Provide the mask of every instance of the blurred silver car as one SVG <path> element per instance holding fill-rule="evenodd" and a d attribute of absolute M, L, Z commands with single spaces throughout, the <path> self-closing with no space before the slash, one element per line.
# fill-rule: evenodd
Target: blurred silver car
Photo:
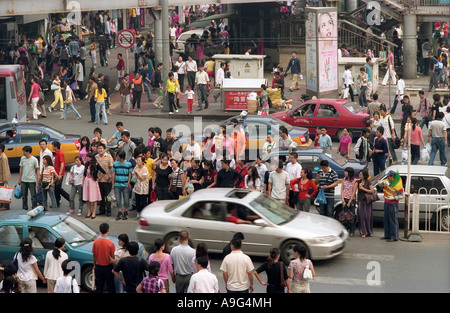
<path fill-rule="evenodd" d="M 194 247 L 201 242 L 207 244 L 209 252 L 222 253 L 223 248 L 229 243 L 235 233 L 242 232 L 245 237 L 242 248 L 247 255 L 262 256 L 267 256 L 271 248 L 276 247 L 280 249 L 282 260 L 287 263 L 294 258 L 293 247 L 298 244 L 306 247 L 308 252 L 308 258 L 316 260 L 331 258 L 341 254 L 344 250 L 348 234 L 345 228 L 336 220 L 315 214 L 295 211 L 274 199 L 262 193 L 243 189 L 223 188 L 213 188 L 200 190 L 182 199 L 173 201 L 157 201 L 146 207 L 141 213 L 140 224 L 136 231 L 139 241 L 145 245 L 152 246 L 156 238 L 163 239 L 168 252 L 178 244 L 178 236 L 180 231 L 185 230 L 190 234 L 190 244 Z M 227 220 L 230 209 L 236 209 L 241 219 L 252 219 L 252 224 L 238 224 Z"/>

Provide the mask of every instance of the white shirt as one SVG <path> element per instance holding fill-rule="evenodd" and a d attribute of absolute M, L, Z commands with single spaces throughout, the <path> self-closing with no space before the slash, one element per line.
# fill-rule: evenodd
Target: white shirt
<path fill-rule="evenodd" d="M 70 171 L 70 172 L 73 176 L 72 181 L 74 185 L 78 186 L 83 184 L 84 171 L 85 167 L 84 165 L 79 166 L 73 165 Z"/>
<path fill-rule="evenodd" d="M 386 115 L 386 119 L 381 116 L 380 120 L 382 121 L 382 125 L 384 129 L 384 136 L 387 138 L 392 138 L 392 128 L 395 127 L 394 123 L 390 115 Z M 389 124 L 389 120 L 390 122 L 390 127 Z"/>
<path fill-rule="evenodd" d="M 45 151 L 40 150 L 40 157 L 39 162 L 40 168 L 40 172 L 41 174 L 44 166 L 43 163 L 43 157 L 46 155 L 50 156 L 53 162 L 53 159 L 54 161 L 53 154 L 47 147 Z"/>
<path fill-rule="evenodd" d="M 227 290 L 234 291 L 241 291 L 249 289 L 250 285 L 250 282 L 248 277 L 248 273 L 254 270 L 254 267 L 250 257 L 245 254 L 240 250 L 234 250 L 224 258 L 220 267 L 220 270 L 228 274 L 228 280 L 226 286 Z"/>
<path fill-rule="evenodd" d="M 219 293 L 219 287 L 217 277 L 206 269 L 203 269 L 198 272 L 192 275 L 190 281 L 187 293 Z"/>
<path fill-rule="evenodd" d="M 192 71 L 197 72 L 198 68 L 197 70 L 197 64 L 195 60 L 189 61 L 189 60 L 185 62 L 186 64 L 186 71 Z"/>
<path fill-rule="evenodd" d="M 350 70 L 345 70 L 342 77 L 344 78 L 344 84 L 346 85 L 350 85 L 354 84 L 352 74 Z"/>
<path fill-rule="evenodd" d="M 53 255 L 53 251 L 51 250 L 47 252 L 45 260 L 44 270 L 43 275 L 48 279 L 57 280 L 59 277 L 63 276 L 63 271 L 61 267 L 61 265 L 64 260 L 68 259 L 68 255 L 63 251 L 60 251 L 60 256 L 57 260 Z"/>
<path fill-rule="evenodd" d="M 223 85 L 223 81 L 225 77 L 224 76 L 224 70 L 221 68 L 219 68 L 216 73 L 216 77 L 215 78 L 216 84 L 217 84 L 221 86 Z"/>
<path fill-rule="evenodd" d="M 176 35 L 176 29 L 177 28 L 173 27 L 171 28 L 170 29 L 170 36 L 175 37 Z"/>
<path fill-rule="evenodd" d="M 294 164 L 293 164 L 289 162 L 286 166 L 285 170 L 288 174 L 289 175 L 289 179 L 292 180 L 300 177 L 300 175 L 302 168 L 301 164 L 297 162 Z"/>
<path fill-rule="evenodd" d="M 209 81 L 209 75 L 204 71 L 202 72 L 197 72 L 196 74 L 195 81 L 197 85 L 206 85 Z"/>
<path fill-rule="evenodd" d="M 258 172 L 258 174 L 261 180 L 260 190 L 263 191 L 264 189 L 264 179 L 266 171 L 268 170 L 265 164 L 257 165 L 256 163 L 255 166 Z"/>
<path fill-rule="evenodd" d="M 80 293 L 78 285 L 76 279 L 75 279 L 71 276 L 62 276 L 57 279 L 55 286 L 54 292 L 57 293 L 72 293 L 72 289 L 74 293 Z"/>
<path fill-rule="evenodd" d="M 194 159 L 199 160 L 201 160 L 202 151 L 200 146 L 197 142 L 192 146 L 193 145 L 188 145 L 185 150 L 193 154 Z"/>
<path fill-rule="evenodd" d="M 187 99 L 194 99 L 194 94 L 196 93 L 192 90 L 188 91 L 188 90 L 184 93 L 187 95 Z"/>
<path fill-rule="evenodd" d="M 399 95 L 403 95 L 405 90 L 405 83 L 403 79 L 399 79 L 397 82 L 397 90 L 396 94 Z"/>
<path fill-rule="evenodd" d="M 185 72 L 186 62 L 182 61 L 184 62 L 178 62 L 178 60 L 175 64 L 178 68 L 178 69 L 177 73 L 180 74 L 185 74 Z"/>
<path fill-rule="evenodd" d="M 261 187 L 261 179 L 259 178 L 256 179 L 254 184 L 253 181 L 247 174 L 245 177 L 245 187 L 246 189 L 250 188 L 255 189 L 260 189 Z"/>
<path fill-rule="evenodd" d="M 289 174 L 285 171 L 283 169 L 283 172 L 279 173 L 275 170 L 276 171 L 271 172 L 269 178 L 269 183 L 272 183 L 271 195 L 273 198 L 281 200 L 282 199 L 286 199 L 287 194 L 286 185 L 290 185 Z"/>
<path fill-rule="evenodd" d="M 18 254 L 17 252 L 18 270 L 17 275 L 20 280 L 23 281 L 37 280 L 38 278 L 33 266 L 34 263 L 37 263 L 37 258 L 33 255 L 30 256 L 28 260 L 25 263 L 22 258 L 22 254 L 19 252 Z"/>

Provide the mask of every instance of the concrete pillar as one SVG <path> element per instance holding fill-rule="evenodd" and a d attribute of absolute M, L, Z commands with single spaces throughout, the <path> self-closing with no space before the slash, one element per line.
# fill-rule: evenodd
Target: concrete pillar
<path fill-rule="evenodd" d="M 170 43 L 169 30 L 169 11 L 168 0 L 160 0 L 161 8 L 162 43 L 162 59 L 163 67 L 162 76 L 164 93 L 166 90 L 166 82 L 168 78 L 168 75 L 171 70 L 171 66 L 172 64 L 170 54 L 170 46 L 169 41 Z M 169 112 L 168 97 L 164 97 L 162 112 Z"/>
<path fill-rule="evenodd" d="M 155 49 L 155 68 L 159 63 L 163 63 L 163 42 L 162 29 L 161 10 L 158 10 L 152 9 L 152 14 L 154 18 L 154 31 L 155 39 L 154 37 Z"/>
<path fill-rule="evenodd" d="M 408 14 L 403 16 L 403 79 L 415 79 L 417 76 L 417 22 L 416 15 L 412 14 Z"/>

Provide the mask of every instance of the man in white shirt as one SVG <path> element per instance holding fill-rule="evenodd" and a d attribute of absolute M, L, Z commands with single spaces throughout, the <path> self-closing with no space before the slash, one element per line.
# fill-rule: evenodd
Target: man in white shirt
<path fill-rule="evenodd" d="M 350 95 L 352 103 L 353 101 L 354 103 L 354 96 L 352 86 L 354 86 L 354 83 L 352 75 L 352 70 L 353 66 L 351 65 L 346 65 L 345 68 L 342 78 L 344 86 L 344 88 L 348 89 L 348 94 Z M 349 96 L 345 97 L 344 95 L 344 99 L 347 99 L 348 97 Z"/>
<path fill-rule="evenodd" d="M 188 59 L 185 63 L 186 63 L 186 72 L 188 83 L 191 87 L 192 90 L 194 90 L 195 83 L 195 79 L 196 73 L 198 70 L 196 61 L 192 59 L 192 55 L 191 57 L 189 54 Z"/>
<path fill-rule="evenodd" d="M 301 174 L 302 167 L 298 161 L 298 154 L 295 152 L 291 152 L 289 156 L 289 162 L 286 166 L 286 167 L 285 171 L 288 173 L 290 182 L 300 177 L 300 172 Z M 294 191 L 293 189 L 291 193 L 290 191 L 289 205 L 294 209 L 296 204 L 297 200 L 298 199 L 294 199 Z"/>
<path fill-rule="evenodd" d="M 392 159 L 392 164 L 397 164 L 397 157 L 394 149 L 393 148 L 393 141 L 395 138 L 394 133 L 395 135 L 395 127 L 394 122 L 391 116 L 387 114 L 387 110 L 385 106 L 383 104 L 380 108 L 380 116 L 383 128 L 384 128 L 384 136 L 387 140 L 389 152 L 390 152 L 390 156 Z"/>
<path fill-rule="evenodd" d="M 232 252 L 223 259 L 220 269 L 223 273 L 223 276 L 226 287 L 228 293 L 244 293 L 253 292 L 254 288 L 253 281 L 253 273 L 254 267 L 250 257 L 243 253 L 241 249 L 242 243 L 241 239 L 237 238 L 233 238 L 230 243 L 230 245 Z"/>
<path fill-rule="evenodd" d="M 195 87 L 197 88 L 198 102 L 198 107 L 197 111 L 203 110 L 202 109 L 202 103 L 205 102 L 205 107 L 203 108 L 207 109 L 209 105 L 208 98 L 207 89 L 207 85 L 209 82 L 209 76 L 204 70 L 204 66 L 200 64 L 199 68 L 199 72 L 196 73 L 195 80 Z"/>
<path fill-rule="evenodd" d="M 178 80 L 180 87 L 180 92 L 184 92 L 184 80 L 186 72 L 186 63 L 180 55 L 175 63 L 175 65 L 178 69 L 177 72 L 178 76 Z"/>
<path fill-rule="evenodd" d="M 223 82 L 225 77 L 225 74 L 226 62 L 222 62 L 220 65 L 220 66 L 216 73 L 215 78 L 216 87 L 219 89 L 219 92 L 215 95 L 214 96 L 215 101 L 217 102 L 217 99 L 220 97 L 221 93 L 221 87 L 223 86 Z"/>
<path fill-rule="evenodd" d="M 403 98 L 405 90 L 405 83 L 403 79 L 401 74 L 397 74 L 397 82 L 396 93 L 393 106 L 390 112 L 390 114 L 394 114 L 396 110 L 398 102 L 403 102 Z"/>
<path fill-rule="evenodd" d="M 53 161 L 54 159 L 52 151 L 49 150 L 47 146 L 47 141 L 46 139 L 42 139 L 39 141 L 39 145 L 41 149 L 40 152 L 39 164 L 40 168 L 40 173 L 41 175 L 44 167 L 43 160 L 43 159 L 45 155 L 46 155 L 50 156 Z"/>
<path fill-rule="evenodd" d="M 201 160 L 202 158 L 202 150 L 200 146 L 195 140 L 195 136 L 193 135 L 191 135 L 191 137 L 190 144 L 186 147 L 186 151 L 193 155 L 193 159 L 196 160 Z"/>
<path fill-rule="evenodd" d="M 219 293 L 219 287 L 217 277 L 213 273 L 209 272 L 207 268 L 208 264 L 208 258 L 204 256 L 201 256 L 196 259 L 196 263 L 197 273 L 193 274 L 190 281 L 187 293 Z"/>
<path fill-rule="evenodd" d="M 270 196 L 276 200 L 280 201 L 282 203 L 286 204 L 289 200 L 289 195 L 290 185 L 289 174 L 283 170 L 283 163 L 284 162 L 280 161 L 276 170 L 270 173 L 268 191 Z"/>

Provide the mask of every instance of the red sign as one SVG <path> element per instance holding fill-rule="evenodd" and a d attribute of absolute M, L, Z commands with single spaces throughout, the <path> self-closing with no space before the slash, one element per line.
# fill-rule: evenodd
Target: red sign
<path fill-rule="evenodd" d="M 225 96 L 224 98 L 225 106 L 225 110 L 247 110 L 247 98 L 249 94 L 254 91 L 226 91 L 224 92 Z M 258 90 L 257 95 L 261 94 Z"/>
<path fill-rule="evenodd" d="M 120 31 L 119 32 L 117 36 L 117 42 L 122 48 L 127 49 L 131 48 L 134 44 L 135 42 L 135 38 L 134 34 L 132 30 L 125 29 Z"/>

